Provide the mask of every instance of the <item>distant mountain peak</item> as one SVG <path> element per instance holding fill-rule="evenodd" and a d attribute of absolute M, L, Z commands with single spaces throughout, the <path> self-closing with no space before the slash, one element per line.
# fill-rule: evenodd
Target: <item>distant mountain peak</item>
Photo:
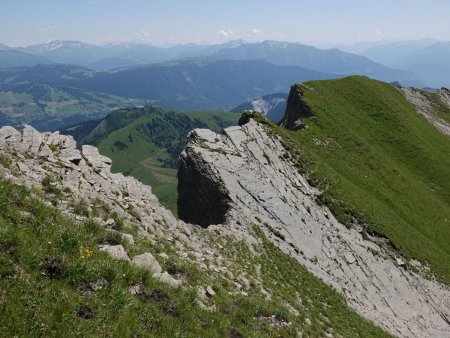
<path fill-rule="evenodd" d="M 25 47 L 25 49 L 35 53 L 42 53 L 49 52 L 64 48 L 79 48 L 85 46 L 94 46 L 80 41 L 70 40 L 49 40 L 44 43 L 40 44 L 30 45 L 32 46 Z"/>

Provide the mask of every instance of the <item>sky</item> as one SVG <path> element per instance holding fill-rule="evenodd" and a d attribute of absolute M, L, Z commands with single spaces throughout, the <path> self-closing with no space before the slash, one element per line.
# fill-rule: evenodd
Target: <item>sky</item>
<path fill-rule="evenodd" d="M 243 39 L 249 41 L 278 40 L 293 41 L 315 45 L 335 45 L 369 41 L 390 40 L 415 40 L 429 37 L 441 40 L 450 41 L 450 0 L 254 0 L 227 0 L 223 1 L 203 0 L 0 0 L 0 42 L 12 46 L 23 46 L 53 40 L 74 40 L 98 44 L 125 42 L 137 42 L 162 45 L 192 42 L 201 43 L 218 43 L 236 39 Z"/>

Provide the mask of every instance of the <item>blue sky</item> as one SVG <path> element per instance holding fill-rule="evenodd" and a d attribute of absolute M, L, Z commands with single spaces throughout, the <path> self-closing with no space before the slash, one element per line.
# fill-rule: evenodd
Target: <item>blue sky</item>
<path fill-rule="evenodd" d="M 329 44 L 346 44 L 363 41 L 419 39 L 429 37 L 450 41 L 450 0 L 265 0 L 228 0 L 224 1 L 200 0 L 0 0 L 0 42 L 14 46 L 32 44 L 56 39 L 77 40 L 94 43 L 137 41 L 154 44 L 196 42 L 215 43 L 241 38 L 250 41 L 258 41 L 268 39 L 294 41 L 318 45 Z"/>

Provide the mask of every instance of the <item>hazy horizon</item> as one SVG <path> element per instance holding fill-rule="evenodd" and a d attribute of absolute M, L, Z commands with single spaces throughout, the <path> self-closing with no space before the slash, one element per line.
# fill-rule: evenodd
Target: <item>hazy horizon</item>
<path fill-rule="evenodd" d="M 20 47 L 55 40 L 70 40 L 96 44 L 135 42 L 164 46 L 189 43 L 212 44 L 241 39 L 251 42 L 274 40 L 304 43 L 324 48 L 339 45 L 349 45 L 366 42 L 419 40 L 428 38 L 445 41 L 450 41 L 450 23 L 447 18 L 450 11 L 450 2 L 442 0 L 398 0 L 394 3 L 389 0 L 369 1 L 347 0 L 338 2 L 328 0 L 308 1 L 261 1 L 249 0 L 244 3 L 232 0 L 225 3 L 214 3 L 203 0 L 184 1 L 168 0 L 81 0 L 76 2 L 68 1 L 43 0 L 38 2 L 30 0 L 21 0 L 2 5 L 0 16 L 0 42 L 12 47 Z"/>

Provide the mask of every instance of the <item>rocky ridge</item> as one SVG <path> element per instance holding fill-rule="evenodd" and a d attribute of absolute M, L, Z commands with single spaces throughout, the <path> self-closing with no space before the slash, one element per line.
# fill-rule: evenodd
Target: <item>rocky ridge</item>
<path fill-rule="evenodd" d="M 119 233 L 128 244 L 131 251 L 135 251 L 135 242 L 141 240 L 148 244 L 141 254 L 130 257 L 122 245 L 111 245 L 107 243 L 100 245 L 100 250 L 107 252 L 114 258 L 128 261 L 132 264 L 149 269 L 155 277 L 172 286 L 180 286 L 183 282 L 183 276 L 172 276 L 160 266 L 170 257 L 165 251 L 170 252 L 171 259 L 191 262 L 210 273 L 228 277 L 232 283 L 241 281 L 244 277 L 238 272 L 234 275 L 226 266 L 233 266 L 233 262 L 226 262 L 213 240 L 210 232 L 176 219 L 171 212 L 161 206 L 149 187 L 130 177 L 111 173 L 111 160 L 99 154 L 98 149 L 85 144 L 79 151 L 72 136 L 59 135 L 59 132 L 49 133 L 40 133 L 27 124 L 21 132 L 9 126 L 0 128 L 0 155 L 8 157 L 12 164 L 8 167 L 0 165 L 0 175 L 11 182 L 40 190 L 49 191 L 44 197 L 45 203 L 58 208 L 63 214 L 80 222 L 90 218 L 110 229 L 111 232 Z M 127 228 L 136 235 L 117 231 L 117 222 L 128 224 Z M 144 252 L 146 248 L 154 247 L 159 248 L 161 256 L 156 253 Z M 116 219 L 109 217 L 113 210 L 117 215 Z M 63 192 L 56 197 L 54 191 Z M 95 212 L 99 215 L 92 217 Z M 211 261 L 207 266 L 206 261 Z"/>
<path fill-rule="evenodd" d="M 204 311 L 219 311 L 215 289 L 220 285 L 226 285 L 226 292 L 232 297 L 250 297 L 280 304 L 296 321 L 295 331 L 300 335 L 305 331 L 320 326 L 325 334 L 334 328 L 320 312 L 320 321 L 317 323 L 313 296 L 308 288 L 302 295 L 294 293 L 287 300 L 273 287 L 282 281 L 274 280 L 278 275 L 268 275 L 263 269 L 264 264 L 274 264 L 267 252 L 260 236 L 252 231 L 251 227 L 243 227 L 237 222 L 203 228 L 177 219 L 170 212 L 161 206 L 149 187 L 142 184 L 133 178 L 111 173 L 111 160 L 99 154 L 95 147 L 85 145 L 79 151 L 72 137 L 53 133 L 40 133 L 30 126 L 26 126 L 20 131 L 10 127 L 0 127 L 0 177 L 31 189 L 33 198 L 39 199 L 51 207 L 57 208 L 62 214 L 80 223 L 91 220 L 104 226 L 111 233 L 122 236 L 123 240 L 121 244 L 107 242 L 99 243 L 99 249 L 115 259 L 124 261 L 148 271 L 161 282 L 172 286 L 194 291 L 196 295 L 195 304 Z M 291 321 L 272 316 L 261 316 L 255 320 L 271 327 L 294 327 Z M 142 296 L 140 284 L 129 287 L 130 295 Z M 202 275 L 202 279 L 191 281 L 191 269 Z M 104 281 L 98 280 L 99 288 L 103 287 Z M 97 283 L 92 288 L 97 289 Z"/>
<path fill-rule="evenodd" d="M 95 147 L 85 146 L 78 150 L 73 138 L 57 133 L 40 133 L 27 125 L 21 132 L 7 126 L 0 129 L 0 154 L 11 159 L 11 166 L 0 165 L 0 174 L 12 182 L 47 192 L 42 198 L 65 214 L 81 222 L 90 217 L 124 237 L 128 245 L 101 244 L 100 249 L 114 257 L 149 270 L 159 280 L 175 287 L 195 288 L 198 294 L 197 304 L 207 311 L 215 311 L 214 290 L 208 285 L 187 285 L 185 275 L 169 271 L 164 263 L 170 258 L 194 264 L 208 276 L 226 280 L 233 285 L 236 293 L 247 295 L 251 292 L 258 292 L 270 300 L 273 291 L 265 285 L 260 266 L 250 267 L 231 249 L 244 242 L 251 256 L 258 256 L 261 240 L 255 231 L 255 224 L 277 246 L 345 296 L 351 306 L 365 317 L 397 336 L 443 337 L 449 335 L 449 294 L 448 289 L 407 269 L 403 258 L 362 237 L 357 231 L 347 229 L 336 221 L 330 211 L 314 202 L 318 193 L 294 168 L 282 143 L 268 128 L 248 118 L 245 125 L 225 129 L 223 136 L 207 130 L 196 130 L 190 133 L 187 146 L 181 156 L 179 170 L 180 184 L 179 215 L 190 215 L 189 222 L 202 225 L 205 229 L 178 219 L 161 206 L 149 187 L 143 185 L 133 178 L 110 173 L 111 160 L 99 154 Z M 98 209 L 115 211 L 126 224 L 135 231 L 131 234 L 115 226 L 118 220 L 108 217 L 109 211 L 92 217 Z M 298 304 L 287 298 L 285 306 L 292 314 L 298 316 Z M 62 197 L 53 193 L 55 189 L 63 192 Z M 305 325 L 310 325 L 310 318 L 304 318 Z M 131 293 L 139 293 L 138 285 Z M 419 266 L 419 262 L 407 262 Z M 147 245 L 140 246 L 142 239 Z M 157 247 L 158 252 L 149 249 Z"/>
<path fill-rule="evenodd" d="M 270 133 L 270 129 L 248 117 L 241 126 L 226 128 L 222 136 L 207 130 L 195 130 L 188 136 L 188 143 L 180 158 L 179 173 L 179 209 L 184 211 L 179 216 L 187 215 L 191 211 L 189 221 L 206 226 L 208 222 L 225 220 L 227 230 L 238 228 L 244 238 L 251 232 L 250 225 L 255 224 L 282 250 L 295 258 L 310 271 L 337 290 L 344 294 L 350 306 L 362 315 L 395 335 L 409 337 L 444 337 L 450 335 L 450 293 L 447 287 L 440 284 L 408 269 L 404 258 L 378 244 L 378 238 L 365 238 L 355 229 L 348 229 L 337 221 L 327 208 L 317 204 L 315 197 L 319 194 L 296 169 L 280 139 Z M 298 127 L 297 121 L 300 116 L 295 115 L 285 121 L 286 126 Z M 223 204 L 222 214 L 218 214 L 218 210 L 209 207 Z M 202 177 L 202 181 L 190 181 L 189 177 L 196 176 Z M 407 262 L 425 270 L 417 261 Z M 200 191 L 198 185 L 210 187 Z M 295 99 L 290 97 L 291 106 Z"/>
<path fill-rule="evenodd" d="M 434 110 L 436 109 L 435 104 L 429 99 L 425 95 L 423 91 L 415 88 L 409 87 L 401 87 L 400 89 L 403 94 L 408 101 L 415 106 L 416 110 L 422 115 L 433 125 L 440 131 L 445 135 L 450 136 L 450 124 L 446 121 L 435 114 Z M 450 108 L 450 92 L 447 88 L 443 88 L 437 93 L 442 102 Z"/>

